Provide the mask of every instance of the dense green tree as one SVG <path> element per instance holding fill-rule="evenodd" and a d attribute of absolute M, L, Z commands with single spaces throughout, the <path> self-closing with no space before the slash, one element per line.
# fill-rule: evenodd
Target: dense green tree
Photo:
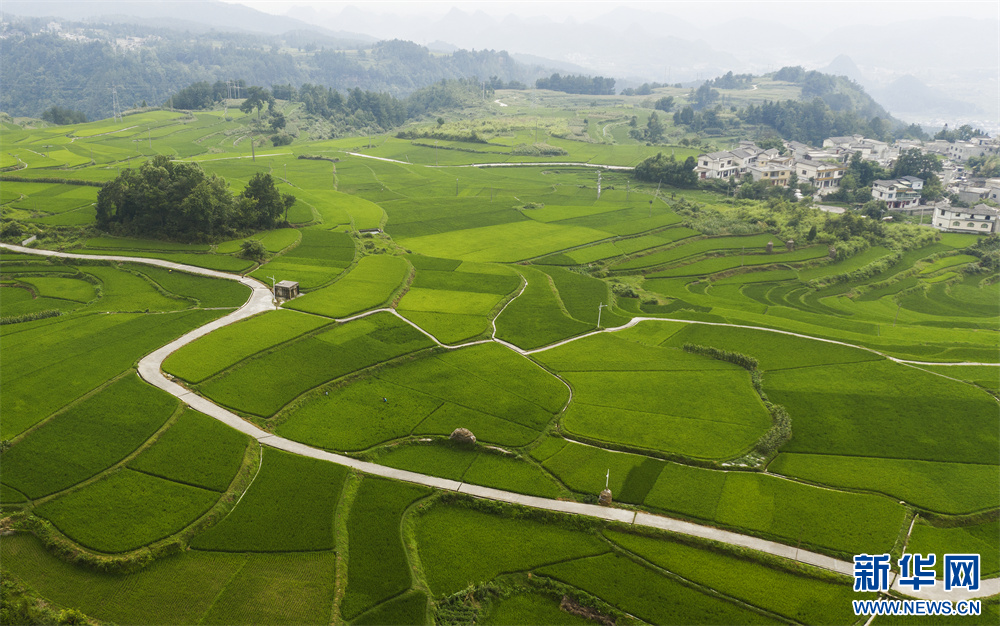
<path fill-rule="evenodd" d="M 87 118 L 84 113 L 67 108 L 54 105 L 42 113 L 41 119 L 48 122 L 60 125 L 75 124 L 87 122 Z"/>
<path fill-rule="evenodd" d="M 275 100 L 268 90 L 258 86 L 251 86 L 247 88 L 247 95 L 245 100 L 240 106 L 241 111 L 248 114 L 256 108 L 258 121 L 260 118 L 260 113 L 264 106 L 273 107 Z"/>
<path fill-rule="evenodd" d="M 677 187 L 694 187 L 697 183 L 697 176 L 694 171 L 696 161 L 692 156 L 681 162 L 677 161 L 673 155 L 665 157 L 661 152 L 654 157 L 650 157 L 644 160 L 635 167 L 635 178 L 646 181 L 666 184 Z"/>
<path fill-rule="evenodd" d="M 674 106 L 674 100 L 673 96 L 666 96 L 657 100 L 654 104 L 654 108 L 661 111 L 666 112 L 671 112 Z"/>
<path fill-rule="evenodd" d="M 176 162 L 161 154 L 142 164 L 139 168 L 128 168 L 99 190 L 96 208 L 97 227 L 119 234 L 192 241 L 209 241 L 275 225 L 285 210 L 286 202 L 275 189 L 273 179 L 269 174 L 259 173 L 252 178 L 246 190 L 237 198 L 230 194 L 223 178 L 207 175 L 196 163 Z"/>
<path fill-rule="evenodd" d="M 660 120 L 658 115 L 655 111 L 650 113 L 647 123 L 646 131 L 645 131 L 647 140 L 651 142 L 656 143 L 662 140 L 664 133 L 664 128 Z"/>

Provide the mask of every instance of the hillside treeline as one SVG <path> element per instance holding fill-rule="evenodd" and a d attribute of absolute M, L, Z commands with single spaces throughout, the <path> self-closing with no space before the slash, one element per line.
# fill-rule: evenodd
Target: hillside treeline
<path fill-rule="evenodd" d="M 135 50 L 122 50 L 102 41 L 76 41 L 49 34 L 26 35 L 16 32 L 0 40 L 0 85 L 0 109 L 14 116 L 39 117 L 43 111 L 55 105 L 84 113 L 88 119 L 101 119 L 113 115 L 111 85 L 115 85 L 122 109 L 164 103 L 183 88 L 198 83 L 200 89 L 188 93 L 190 108 L 226 92 L 226 81 L 240 78 L 253 85 L 302 85 L 307 83 L 343 91 L 358 88 L 363 91 L 384 92 L 399 98 L 447 78 L 496 77 L 496 82 L 532 81 L 542 70 L 516 63 L 506 52 L 460 50 L 448 55 L 431 55 L 428 49 L 409 42 L 393 41 L 380 42 L 365 49 L 348 52 L 318 49 L 291 54 L 280 49 L 286 43 L 280 38 L 217 33 L 202 35 L 161 30 Z"/>
<path fill-rule="evenodd" d="M 562 76 L 556 72 L 547 78 L 540 78 L 536 80 L 536 88 L 558 91 L 567 93 L 591 95 L 614 95 L 615 79 L 598 76 L 594 77 L 579 75 Z"/>
<path fill-rule="evenodd" d="M 226 181 L 220 177 L 206 174 L 197 163 L 172 161 L 168 156 L 160 155 L 145 162 L 138 168 L 128 168 L 102 188 L 98 194 L 96 210 L 97 227 L 113 234 L 185 241 L 212 241 L 236 236 L 253 231 L 275 227 L 296 199 L 292 195 L 278 193 L 271 175 L 264 173 L 256 173 L 243 192 L 235 196 L 228 189 Z"/>

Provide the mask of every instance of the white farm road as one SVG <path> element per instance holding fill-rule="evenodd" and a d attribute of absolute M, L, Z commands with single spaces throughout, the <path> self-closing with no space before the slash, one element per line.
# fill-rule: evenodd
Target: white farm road
<path fill-rule="evenodd" d="M 161 371 L 162 362 L 173 352 L 216 329 L 275 308 L 270 288 L 252 278 L 156 259 L 109 255 L 71 254 L 0 243 L 0 248 L 14 252 L 73 259 L 84 259 L 153 265 L 205 276 L 239 281 L 252 289 L 251 296 L 243 306 L 229 314 L 194 330 L 147 355 L 139 361 L 138 373 L 147 382 L 173 395 L 192 408 L 216 419 L 270 447 L 352 468 L 364 473 L 470 495 L 475 497 L 563 513 L 580 515 L 638 526 L 660 529 L 701 538 L 761 552 L 829 570 L 849 577 L 853 577 L 853 563 L 780 543 L 713 527 L 640 511 L 524 495 L 388 467 L 333 453 L 280 437 L 263 430 L 224 408 L 174 382 Z M 601 332 L 613 332 L 634 326 L 642 321 L 665 321 L 730 326 L 785 334 L 858 348 L 881 354 L 869 348 L 800 334 L 759 327 L 658 318 L 636 318 L 621 327 L 598 330 L 531 351 L 527 351 L 494 338 L 478 342 L 495 341 L 525 356 L 546 350 Z M 1000 577 L 982 580 L 978 591 L 954 590 L 944 593 L 942 584 L 930 589 L 903 592 L 894 581 L 893 589 L 919 599 L 956 601 L 1000 595 Z M 472 344 L 445 345 L 392 309 L 378 309 L 337 321 L 347 321 L 382 312 L 391 312 L 425 334 L 440 346 L 453 349 Z M 881 355 L 901 363 L 915 363 Z"/>

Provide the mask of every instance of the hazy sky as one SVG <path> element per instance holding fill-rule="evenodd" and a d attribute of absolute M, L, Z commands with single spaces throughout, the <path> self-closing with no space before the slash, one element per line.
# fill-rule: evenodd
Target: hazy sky
<path fill-rule="evenodd" d="M 747 17 L 776 19 L 783 22 L 805 20 L 813 26 L 826 28 L 851 23 L 870 23 L 877 20 L 901 21 L 944 16 L 959 16 L 973 18 L 1000 18 L 1000 4 L 994 0 L 945 2 L 941 1 L 847 0 L 800 0 L 770 1 L 752 0 L 624 2 L 567 0 L 509 0 L 504 2 L 468 0 L 427 1 L 423 0 L 366 0 L 362 2 L 346 0 L 229 0 L 275 14 L 286 14 L 293 6 L 309 6 L 327 13 L 337 13 L 351 5 L 369 10 L 402 14 L 443 14 L 455 6 L 469 12 L 479 10 L 495 16 L 503 16 L 511 13 L 523 16 L 545 16 L 562 22 L 572 17 L 578 20 L 595 18 L 622 4 L 641 9 L 673 14 L 690 19 L 710 19 Z"/>

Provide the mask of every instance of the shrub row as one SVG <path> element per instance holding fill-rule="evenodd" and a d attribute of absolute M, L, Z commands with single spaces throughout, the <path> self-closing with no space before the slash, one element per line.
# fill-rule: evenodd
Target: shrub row
<path fill-rule="evenodd" d="M 899 262 L 902 256 L 901 252 L 895 252 L 887 256 L 880 258 L 875 261 L 853 271 L 811 280 L 808 284 L 811 287 L 817 289 L 847 282 L 863 281 L 872 278 L 881 274 Z"/>
<path fill-rule="evenodd" d="M 758 361 L 754 358 L 740 353 L 718 349 L 713 347 L 699 345 L 695 344 L 685 343 L 683 346 L 683 350 L 690 353 L 697 354 L 711 358 L 732 363 L 753 373 L 758 367 Z"/>
<path fill-rule="evenodd" d="M 53 309 L 51 310 L 47 310 L 13 316 L 0 317 L 0 325 L 12 324 L 32 321 L 59 316 L 63 313 L 59 310 Z"/>

